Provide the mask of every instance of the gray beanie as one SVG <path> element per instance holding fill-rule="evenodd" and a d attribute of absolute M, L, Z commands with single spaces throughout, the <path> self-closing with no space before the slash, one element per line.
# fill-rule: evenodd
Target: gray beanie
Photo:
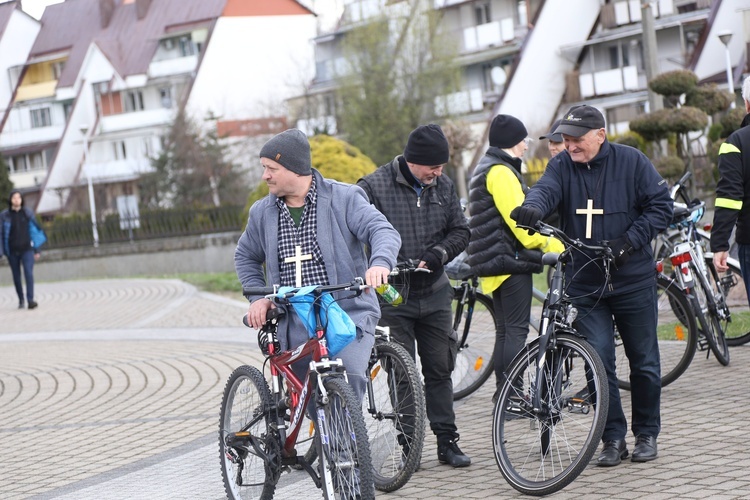
<path fill-rule="evenodd" d="M 287 169 L 300 175 L 312 175 L 311 155 L 309 142 L 305 134 L 298 129 L 290 129 L 278 134 L 265 143 L 260 152 L 259 157 L 264 157 L 275 161 Z"/>

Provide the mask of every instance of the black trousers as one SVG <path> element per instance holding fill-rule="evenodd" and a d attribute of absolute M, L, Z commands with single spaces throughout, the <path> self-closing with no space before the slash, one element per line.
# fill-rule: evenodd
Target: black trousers
<path fill-rule="evenodd" d="M 409 296 L 404 304 L 397 306 L 383 305 L 380 325 L 390 327 L 391 338 L 401 344 L 415 359 L 415 347 L 420 356 L 425 385 L 426 410 L 431 429 L 440 441 L 458 437 L 453 406 L 453 390 L 451 376 L 454 367 L 457 348 L 457 340 L 452 330 L 451 302 L 453 297 L 453 288 L 449 283 L 431 295 L 424 297 Z"/>
<path fill-rule="evenodd" d="M 496 325 L 496 336 L 494 352 L 494 367 L 497 390 L 501 388 L 505 378 L 505 372 L 514 358 L 524 346 L 529 332 L 530 310 L 532 298 L 533 279 L 531 274 L 518 274 L 511 276 L 503 282 L 501 286 L 492 293 Z"/>

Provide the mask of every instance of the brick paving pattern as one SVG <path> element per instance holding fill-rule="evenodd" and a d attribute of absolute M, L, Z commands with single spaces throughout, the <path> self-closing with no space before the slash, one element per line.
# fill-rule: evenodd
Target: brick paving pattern
<path fill-rule="evenodd" d="M 252 331 L 238 325 L 246 303 L 201 292 L 181 281 L 144 279 L 49 283 L 37 285 L 38 310 L 16 310 L 17 301 L 12 286 L 0 288 L 0 499 L 224 499 L 218 456 L 217 431 L 219 406 L 225 381 L 236 365 L 262 363 Z M 663 391 L 659 459 L 646 465 L 626 462 L 615 468 L 588 467 L 573 484 L 549 498 L 645 498 L 666 499 L 699 498 L 750 498 L 750 457 L 744 424 L 750 411 L 750 399 L 746 391 L 750 361 L 750 346 L 731 348 L 732 365 L 722 368 L 714 358 L 699 352 L 687 372 Z M 456 405 L 461 448 L 474 459 L 470 468 L 454 470 L 437 462 L 434 438 L 428 435 L 421 468 L 404 488 L 379 498 L 522 498 L 502 479 L 492 452 L 490 424 L 492 383 Z M 315 497 L 313 482 L 302 471 L 283 474 L 275 499 Z M 623 392 L 623 402 L 629 406 L 630 394 Z M 627 436 L 631 451 L 633 436 Z"/>

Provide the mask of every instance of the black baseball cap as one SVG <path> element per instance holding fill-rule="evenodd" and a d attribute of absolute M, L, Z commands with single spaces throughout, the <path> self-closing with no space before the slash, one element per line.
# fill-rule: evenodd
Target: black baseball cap
<path fill-rule="evenodd" d="M 559 126 L 554 130 L 554 134 L 563 134 L 575 137 L 579 137 L 594 129 L 600 129 L 605 127 L 604 117 L 597 108 L 587 105 L 579 105 L 571 108 L 564 116 L 561 121 Z"/>
<path fill-rule="evenodd" d="M 547 139 L 553 142 L 557 142 L 559 143 L 564 142 L 561 133 L 555 133 L 556 128 L 561 124 L 561 120 L 556 120 L 552 125 L 548 133 L 544 135 L 539 137 L 540 140 Z"/>

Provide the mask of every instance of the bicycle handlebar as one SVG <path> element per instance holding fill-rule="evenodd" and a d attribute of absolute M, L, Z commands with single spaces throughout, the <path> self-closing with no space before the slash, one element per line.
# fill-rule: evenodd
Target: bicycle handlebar
<path fill-rule="evenodd" d="M 527 229 L 532 229 L 545 236 L 553 236 L 559 239 L 568 247 L 573 247 L 594 252 L 602 255 L 610 260 L 614 259 L 612 247 L 608 246 L 610 242 L 606 240 L 601 241 L 599 245 L 589 245 L 578 239 L 572 238 L 560 229 L 542 221 L 538 221 L 533 228 L 521 225 L 517 225 L 517 227 Z"/>
<path fill-rule="evenodd" d="M 419 261 L 413 259 L 409 259 L 409 260 L 396 263 L 396 266 L 390 273 L 391 276 L 396 276 L 401 274 L 418 273 L 432 273 L 432 270 L 426 268 L 422 268 L 418 267 Z"/>
<path fill-rule="evenodd" d="M 262 296 L 274 302 L 281 301 L 292 298 L 300 291 L 300 287 L 290 290 L 280 297 L 278 295 L 279 285 L 274 285 L 271 287 L 243 287 L 243 294 L 245 297 L 258 296 Z M 318 294 L 331 293 L 338 291 L 353 291 L 359 294 L 370 286 L 365 284 L 362 278 L 357 277 L 352 282 L 332 285 L 322 285 L 317 287 L 313 292 Z"/>

